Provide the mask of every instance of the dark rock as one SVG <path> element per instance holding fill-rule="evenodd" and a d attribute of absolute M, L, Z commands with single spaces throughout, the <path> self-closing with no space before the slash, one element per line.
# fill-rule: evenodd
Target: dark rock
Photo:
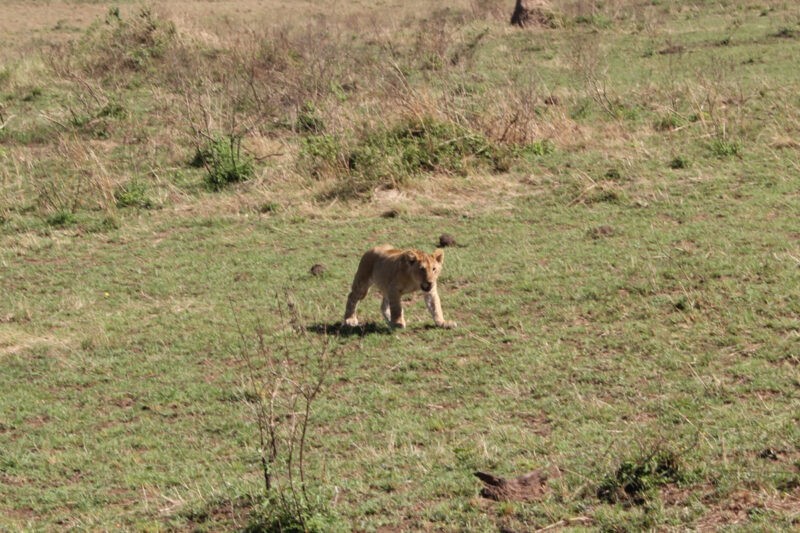
<path fill-rule="evenodd" d="M 614 235 L 615 231 L 613 227 L 604 225 L 589 230 L 588 235 L 592 238 L 597 239 Z"/>
<path fill-rule="evenodd" d="M 497 501 L 509 501 L 532 502 L 541 499 L 548 489 L 547 480 L 560 477 L 560 471 L 554 468 L 549 471 L 538 469 L 512 479 L 502 478 L 489 473 L 478 472 L 474 473 L 485 485 L 479 494 L 483 497 Z"/>
<path fill-rule="evenodd" d="M 455 246 L 456 242 L 455 238 L 451 235 L 445 233 L 440 236 L 439 241 L 439 246 L 442 247 Z"/>

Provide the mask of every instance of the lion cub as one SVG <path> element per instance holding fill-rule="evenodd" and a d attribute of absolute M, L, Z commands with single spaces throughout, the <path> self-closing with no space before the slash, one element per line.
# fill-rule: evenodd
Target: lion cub
<path fill-rule="evenodd" d="M 441 248 L 430 254 L 413 249 L 399 250 L 387 245 L 381 245 L 373 248 L 365 253 L 361 259 L 347 301 L 344 323 L 349 326 L 357 326 L 356 308 L 360 300 L 364 299 L 372 285 L 376 285 L 383 295 L 383 300 L 381 308 L 383 315 L 392 327 L 405 327 L 401 298 L 402 295 L 419 290 L 423 290 L 427 307 L 438 327 L 455 328 L 457 323 L 444 320 L 439 297 L 437 291 L 437 280 L 442 268 L 444 252 Z"/>

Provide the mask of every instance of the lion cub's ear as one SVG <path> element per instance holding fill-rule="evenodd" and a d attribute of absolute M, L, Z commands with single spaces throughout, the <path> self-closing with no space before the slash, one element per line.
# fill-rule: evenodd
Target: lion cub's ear
<path fill-rule="evenodd" d="M 415 252 L 411 250 L 407 250 L 405 253 L 405 258 L 408 262 L 408 263 L 412 265 L 416 263 L 417 259 L 417 256 Z"/>
<path fill-rule="evenodd" d="M 437 263 L 442 264 L 443 262 L 444 250 L 442 249 L 436 249 L 434 253 L 433 252 L 433 256 Z"/>

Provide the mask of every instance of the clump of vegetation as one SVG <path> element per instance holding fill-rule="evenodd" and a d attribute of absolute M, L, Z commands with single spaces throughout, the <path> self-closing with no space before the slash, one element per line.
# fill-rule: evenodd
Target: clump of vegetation
<path fill-rule="evenodd" d="M 471 170 L 482 169 L 501 171 L 507 169 L 507 156 L 526 151 L 543 155 L 549 148 L 546 142 L 520 148 L 516 151 L 499 146 L 482 134 L 453 122 L 439 120 L 431 117 L 404 119 L 392 127 L 367 130 L 347 149 L 333 137 L 328 135 L 309 137 L 301 143 L 301 156 L 316 177 L 328 171 L 341 178 L 336 195 L 359 196 L 377 187 L 395 187 L 409 178 L 427 173 L 437 173 L 465 175 Z"/>
<path fill-rule="evenodd" d="M 160 19 L 149 7 L 143 7 L 136 16 L 126 19 L 122 17 L 118 8 L 111 7 L 103 25 L 97 26 L 89 33 L 82 44 L 88 49 L 84 57 L 91 63 L 86 66 L 92 70 L 113 71 L 120 69 L 143 70 L 152 64 L 152 60 L 164 57 L 169 46 L 174 42 L 177 32 L 173 22 Z"/>
<path fill-rule="evenodd" d="M 47 217 L 46 221 L 50 226 L 57 227 L 67 227 L 72 225 L 77 222 L 77 218 L 74 213 L 70 211 L 62 210 L 63 211 L 58 211 Z"/>
<path fill-rule="evenodd" d="M 721 137 L 717 137 L 711 142 L 710 147 L 711 152 L 716 156 L 720 158 L 723 158 L 735 156 L 740 156 L 743 148 L 739 142 Z"/>
<path fill-rule="evenodd" d="M 689 164 L 689 159 L 680 155 L 673 158 L 669 163 L 669 167 L 673 169 L 683 169 L 688 168 Z"/>
<path fill-rule="evenodd" d="M 595 27 L 599 29 L 606 29 L 610 27 L 612 22 L 609 18 L 601 14 L 597 13 L 592 15 L 579 15 L 574 19 L 574 23 L 580 25 L 584 25 L 591 26 Z"/>
<path fill-rule="evenodd" d="M 248 533 L 318 533 L 336 531 L 337 525 L 334 519 L 323 512 L 312 509 L 292 510 L 281 504 L 278 499 L 267 499 L 251 516 L 248 524 L 244 531 Z"/>
<path fill-rule="evenodd" d="M 654 129 L 661 131 L 675 130 L 686 125 L 688 121 L 683 117 L 675 113 L 671 113 L 658 118 L 654 124 Z"/>
<path fill-rule="evenodd" d="M 137 180 L 133 180 L 117 188 L 114 192 L 114 197 L 118 207 L 136 207 L 146 209 L 152 208 L 154 204 L 151 199 L 147 196 L 147 186 L 143 181 Z"/>
<path fill-rule="evenodd" d="M 213 190 L 219 190 L 231 183 L 245 181 L 254 175 L 254 164 L 253 159 L 243 152 L 241 147 L 242 137 L 233 135 L 225 136 L 218 136 L 208 142 L 206 146 L 197 150 L 191 165 L 197 167 L 205 167 L 207 173 L 205 181 L 209 188 Z"/>
<path fill-rule="evenodd" d="M 297 130 L 302 133 L 312 133 L 319 134 L 325 130 L 325 126 L 324 121 L 315 107 L 312 103 L 305 103 L 298 114 L 295 126 Z"/>
<path fill-rule="evenodd" d="M 625 502 L 640 505 L 652 498 L 657 488 L 668 483 L 676 483 L 686 480 L 683 463 L 679 455 L 667 450 L 659 449 L 651 454 L 636 459 L 623 461 L 613 474 L 606 477 L 600 484 L 597 490 L 597 497 L 609 503 Z"/>

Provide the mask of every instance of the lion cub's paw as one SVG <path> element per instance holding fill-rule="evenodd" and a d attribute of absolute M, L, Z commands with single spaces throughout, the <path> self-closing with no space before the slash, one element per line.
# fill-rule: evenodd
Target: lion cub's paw
<path fill-rule="evenodd" d="M 352 327 L 357 327 L 359 324 L 358 319 L 354 317 L 352 317 L 344 320 L 344 324 L 347 326 Z"/>
<path fill-rule="evenodd" d="M 457 327 L 457 323 L 453 321 L 445 321 L 437 325 L 438 327 L 446 329 L 453 329 Z"/>
<path fill-rule="evenodd" d="M 390 322 L 390 326 L 394 329 L 395 328 L 399 328 L 401 329 L 406 327 L 406 325 L 404 321 L 402 322 Z"/>

